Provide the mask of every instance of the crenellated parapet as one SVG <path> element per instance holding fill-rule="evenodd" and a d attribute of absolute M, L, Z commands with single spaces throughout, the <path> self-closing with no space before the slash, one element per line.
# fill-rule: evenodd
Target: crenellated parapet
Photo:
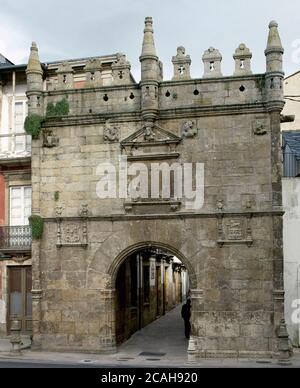
<path fill-rule="evenodd" d="M 241 44 L 240 44 L 238 48 L 237 48 L 233 57 L 235 61 L 235 71 L 234 75 L 240 76 L 241 75 L 247 75 L 252 74 L 251 68 L 251 64 L 252 54 L 249 48 L 243 43 Z"/>
<path fill-rule="evenodd" d="M 222 60 L 222 56 L 218 50 L 212 47 L 210 47 L 204 54 L 202 58 L 204 65 L 204 73 L 203 77 L 206 78 L 222 77 L 221 64 Z"/>
<path fill-rule="evenodd" d="M 191 78 L 190 71 L 191 63 L 191 59 L 189 55 L 186 55 L 186 51 L 184 47 L 182 46 L 181 46 L 177 48 L 177 55 L 172 58 L 172 62 L 174 67 L 174 75 L 173 80 L 189 79 Z"/>
<path fill-rule="evenodd" d="M 122 54 L 123 53 L 118 53 L 117 56 L 117 61 L 112 64 L 112 71 L 113 81 L 114 85 L 127 85 L 130 83 L 131 79 L 131 75 L 130 70 L 131 72 L 131 66 L 130 62 L 126 59 L 126 55 Z"/>
<path fill-rule="evenodd" d="M 86 82 L 85 86 L 88 87 L 98 87 L 103 85 L 102 80 L 102 65 L 101 61 L 97 58 L 92 58 L 90 59 L 89 59 L 84 69 L 86 73 Z"/>
<path fill-rule="evenodd" d="M 63 62 L 59 67 L 56 73 L 57 73 L 57 86 L 59 90 L 73 89 L 74 87 L 74 71 L 71 65 L 67 62 Z"/>
<path fill-rule="evenodd" d="M 266 72 L 262 74 L 252 74 L 251 66 L 252 54 L 251 50 L 242 42 L 233 53 L 234 69 L 232 76 L 223 75 L 221 64 L 223 57 L 219 50 L 211 47 L 203 54 L 204 73 L 202 77 L 196 78 L 191 78 L 191 70 L 192 60 L 182 45 L 177 48 L 177 54 L 171 58 L 174 70 L 173 78 L 169 81 L 163 80 L 163 64 L 157 55 L 154 38 L 153 21 L 151 17 L 146 17 L 142 48 L 140 59 L 141 67 L 141 81 L 136 83 L 131 73 L 131 65 L 125 54 L 119 53 L 109 56 L 88 58 L 54 63 L 42 66 L 39 60 L 37 46 L 33 43 L 27 70 L 28 84 L 29 110 L 34 113 L 44 114 L 46 110 L 43 101 L 56 103 L 66 97 L 70 106 L 70 114 L 75 116 L 101 114 L 130 114 L 137 113 L 142 121 L 153 123 L 168 111 L 176 110 L 177 115 L 182 110 L 198 109 L 207 110 L 217 106 L 219 110 L 225 111 L 237 105 L 239 109 L 252 107 L 256 110 L 257 104 L 263 104 L 269 110 L 281 110 L 284 104 L 282 82 L 284 77 L 282 59 L 284 52 L 278 31 L 278 26 L 276 22 L 271 21 L 267 47 L 265 51 L 266 59 Z M 45 77 L 47 86 L 42 84 Z"/>

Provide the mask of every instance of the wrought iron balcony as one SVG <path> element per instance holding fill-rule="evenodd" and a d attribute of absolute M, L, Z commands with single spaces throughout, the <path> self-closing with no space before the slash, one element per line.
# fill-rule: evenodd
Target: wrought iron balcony
<path fill-rule="evenodd" d="M 31 156 L 31 136 L 29 136 L 24 133 L 14 133 L 12 134 L 0 134 L 0 159 L 11 159 L 22 158 Z"/>
<path fill-rule="evenodd" d="M 29 226 L 0 226 L 0 252 L 15 252 L 30 251 L 31 249 L 32 240 L 31 227 Z"/>

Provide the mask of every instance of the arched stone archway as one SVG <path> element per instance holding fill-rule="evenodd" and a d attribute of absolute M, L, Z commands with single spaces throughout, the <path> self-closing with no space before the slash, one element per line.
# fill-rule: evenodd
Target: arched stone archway
<path fill-rule="evenodd" d="M 116 280 L 117 274 L 119 269 L 122 264 L 129 256 L 146 248 L 161 249 L 165 250 L 169 252 L 175 256 L 184 264 L 188 271 L 190 279 L 191 289 L 197 289 L 197 279 L 195 271 L 193 266 L 189 259 L 185 257 L 182 253 L 175 248 L 167 244 L 163 243 L 149 241 L 147 242 L 141 242 L 133 245 L 129 247 L 120 253 L 113 262 L 110 267 L 108 272 L 111 277 L 112 285 L 114 287 Z"/>
<path fill-rule="evenodd" d="M 198 283 L 196 273 L 193 265 L 189 259 L 176 248 L 168 244 L 159 242 L 151 241 L 143 241 L 130 246 L 121 252 L 113 261 L 110 266 L 107 274 L 111 280 L 110 286 L 112 292 L 106 291 L 111 298 L 115 298 L 117 293 L 116 291 L 117 289 L 117 277 L 120 269 L 127 259 L 140 252 L 144 250 L 150 249 L 157 250 L 155 249 L 161 250 L 168 253 L 172 255 L 180 260 L 187 270 L 188 274 L 191 293 L 191 297 L 194 303 L 198 302 L 201 299 L 202 302 L 202 291 L 198 291 Z M 117 314 L 115 309 L 112 313 L 112 328 L 116 333 L 117 323 Z M 116 340 L 117 336 L 114 336 L 114 341 L 115 349 L 117 346 L 117 341 Z M 193 315 L 191 321 L 193 329 Z M 112 305 L 112 299 L 111 302 Z"/>

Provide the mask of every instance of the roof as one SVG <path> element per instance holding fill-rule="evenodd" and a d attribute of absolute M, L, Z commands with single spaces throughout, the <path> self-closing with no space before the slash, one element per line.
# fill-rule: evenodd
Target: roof
<path fill-rule="evenodd" d="M 27 65 L 23 64 L 25 65 L 12 65 L 8 64 L 8 65 L 1 66 L 0 64 L 0 72 L 4 72 L 21 71 L 25 71 L 27 66 Z"/>
<path fill-rule="evenodd" d="M 293 77 L 299 74 L 300 72 L 300 70 L 296 72 L 286 77 L 285 76 L 285 80 L 289 80 L 288 79 Z"/>
<path fill-rule="evenodd" d="M 14 65 L 14 64 L 0 53 L 0 67 L 5 66 Z"/>
<path fill-rule="evenodd" d="M 295 155 L 298 160 L 300 160 L 300 131 L 293 131 L 291 132 L 283 132 L 284 147 L 286 147 L 287 144 L 294 155 Z"/>

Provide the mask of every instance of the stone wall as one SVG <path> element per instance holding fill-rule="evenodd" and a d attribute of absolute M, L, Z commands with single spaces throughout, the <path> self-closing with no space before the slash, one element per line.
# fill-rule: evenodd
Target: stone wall
<path fill-rule="evenodd" d="M 199 349 L 213 351 L 218 354 L 222 351 L 235 351 L 262 352 L 266 354 L 273 351 L 275 334 L 272 322 L 274 318 L 273 301 L 273 261 L 270 252 L 272 248 L 272 239 L 268 238 L 272 230 L 272 218 L 267 216 L 252 218 L 253 237 L 255 246 L 241 250 L 240 246 L 226 246 L 220 247 L 216 244 L 217 232 L 217 220 L 213 218 L 187 219 L 185 221 L 173 220 L 114 221 L 94 221 L 89 224 L 89 245 L 88 249 L 78 248 L 57 248 L 53 243 L 56 237 L 57 227 L 55 222 L 47 223 L 42 246 L 41 268 L 44 293 L 42 305 L 42 336 L 44 349 L 59 349 L 103 351 L 100 345 L 101 339 L 107 339 L 107 324 L 112 331 L 112 322 L 107 323 L 106 299 L 100 296 L 112 280 L 111 259 L 117 257 L 130 246 L 145 241 L 156 242 L 170 246 L 181 252 L 188 259 L 187 263 L 192 270 L 193 287 L 203 290 L 203 300 L 198 304 L 193 303 L 193 331 L 199 342 Z M 97 235 L 97 241 L 92 237 Z M 91 337 L 95 336 L 93 344 Z"/>
<path fill-rule="evenodd" d="M 115 286 L 118 271 L 125 258 L 147 247 L 166 250 L 183 262 L 189 272 L 193 310 L 189 354 L 201 357 L 269 357 L 277 355 L 289 357 L 288 339 L 284 317 L 282 226 L 282 168 L 280 136 L 280 114 L 284 104 L 283 97 L 282 47 L 275 22 L 271 22 L 267 51 L 267 73 L 263 75 L 244 74 L 233 77 L 222 77 L 220 70 L 221 54 L 212 48 L 205 53 L 205 77 L 201 80 L 180 79 L 180 71 L 170 83 L 162 81 L 162 67 L 156 52 L 153 37 L 152 18 L 146 18 L 141 63 L 142 75 L 140 84 L 72 90 L 71 84 L 57 91 L 42 91 L 42 69 L 38 62 L 37 47 L 33 44 L 27 71 L 31 113 L 45 114 L 46 104 L 67 98 L 71 109 L 68 116 L 46 120 L 40 139 L 34 141 L 32 151 L 33 213 L 45 218 L 44 238 L 33 243 L 34 346 L 47 350 L 64 350 L 102 352 L 115 350 L 116 340 Z M 185 166 L 189 164 L 204 166 L 204 177 L 190 179 L 194 189 L 204 188 L 204 199 L 196 205 L 185 196 L 181 199 L 178 193 L 154 200 L 119 196 L 99 199 L 100 166 L 107 162 L 116 166 L 125 155 L 130 167 L 136 162 L 149 167 L 152 162 Z M 173 64 L 191 63 L 181 47 Z M 149 176 L 145 177 L 140 189 L 149 186 Z M 113 174 L 105 183 L 113 187 Z M 208 66 L 213 57 L 213 66 Z"/>
<path fill-rule="evenodd" d="M 203 291 L 203 300 L 194 302 L 193 329 L 200 356 L 271 355 L 276 349 L 273 294 L 273 216 L 277 214 L 272 210 L 273 190 L 271 177 L 272 169 L 270 157 L 271 139 L 270 116 L 261 109 L 240 105 L 241 116 L 229 109 L 223 108 L 223 113 L 211 114 L 191 109 L 186 113 L 160 120 L 158 125 L 179 138 L 185 123 L 190 119 L 197 130 L 194 137 L 185 139 L 176 146 L 177 158 L 172 162 L 187 163 L 203 163 L 205 171 L 205 201 L 202 210 L 192 212 L 185 209 L 185 200 L 176 212 L 157 206 L 140 214 L 125 211 L 123 199 L 99 200 L 96 191 L 98 181 L 97 170 L 100 163 L 109 161 L 117 165 L 121 150 L 119 143 L 107 143 L 104 139 L 105 122 L 100 118 L 65 118 L 61 121 L 53 121 L 46 123 L 59 139 L 59 146 L 52 148 L 39 147 L 39 169 L 36 176 L 40 183 L 40 213 L 45 220 L 45 231 L 41 246 L 41 265 L 43 297 L 41 317 L 42 345 L 43 349 L 105 351 L 101 344 L 114 344 L 113 299 L 100 298 L 110 280 L 110 268 L 114 260 L 130 246 L 148 241 L 165 244 L 179 251 L 188 262 L 195 288 Z M 121 115 L 113 122 L 119 128 L 120 140 L 126 139 L 142 126 L 138 120 Z M 87 221 L 80 217 L 80 209 L 86 204 L 89 210 Z M 103 306 L 111 303 L 109 315 Z M 58 208 L 62 220 L 56 223 Z M 59 232 L 62 242 L 56 246 Z M 263 134 L 256 131 L 263 127 Z M 59 192 L 59 201 L 54 195 Z"/>
<path fill-rule="evenodd" d="M 216 211 L 218 201 L 223 201 L 224 208 L 228 210 L 238 209 L 244 211 L 249 204 L 252 210 L 266 210 L 270 208 L 272 199 L 272 188 L 270 179 L 271 167 L 268 151 L 271 143 L 270 122 L 268 115 L 261 113 L 249 113 L 242 116 L 234 115 L 225 115 L 193 118 L 194 127 L 198 129 L 198 135 L 191 139 L 186 139 L 176 147 L 175 152 L 180 155 L 167 163 L 204 163 L 205 175 L 205 198 L 204 211 Z M 55 217 L 55 207 L 61 204 L 64 208 L 64 216 L 76 217 L 82 204 L 88 204 L 92 216 L 118 214 L 122 214 L 124 210 L 124 201 L 119 199 L 113 200 L 99 200 L 96 190 L 100 177 L 96 172 L 100 164 L 108 161 L 119 167 L 120 143 L 107 143 L 104 139 L 105 124 L 100 122 L 93 118 L 94 124 L 89 125 L 84 120 L 76 125 L 67 125 L 69 119 L 64 120 L 63 127 L 53 123 L 51 129 L 59 139 L 59 148 L 44 148 L 40 149 L 41 210 L 44 217 Z M 177 136 L 181 136 L 182 127 L 190 117 L 185 118 L 160 120 L 159 125 Z M 125 123 L 121 121 L 114 123 L 119 127 L 120 139 L 125 139 L 140 128 L 140 122 L 133 122 L 129 120 Z M 266 129 L 266 133 L 263 137 L 255 135 L 254 131 L 258 125 L 263 125 Z M 60 192 L 59 203 L 55 202 L 54 192 Z M 157 160 L 158 164 L 165 162 Z"/>

